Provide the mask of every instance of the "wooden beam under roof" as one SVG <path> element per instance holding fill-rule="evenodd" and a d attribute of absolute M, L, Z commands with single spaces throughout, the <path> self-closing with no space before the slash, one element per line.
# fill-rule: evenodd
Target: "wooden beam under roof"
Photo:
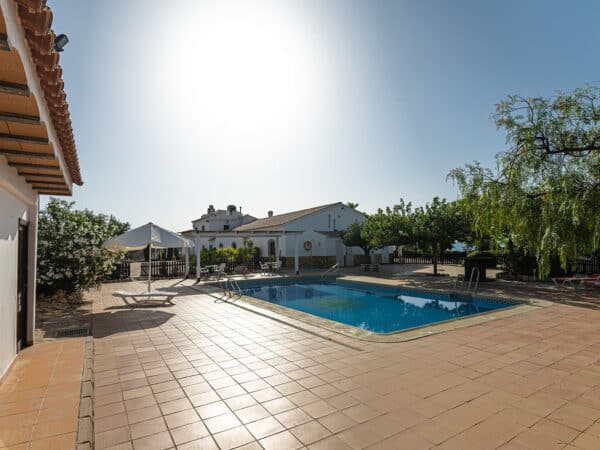
<path fill-rule="evenodd" d="M 0 133 L 0 139 L 23 143 L 29 143 L 45 145 L 49 143 L 48 138 L 39 137 L 31 136 L 16 135 L 4 133 Z"/>
<path fill-rule="evenodd" d="M 40 195 L 55 196 L 65 196 L 69 197 L 73 195 L 69 192 L 63 191 L 65 192 L 58 192 L 42 191 L 38 191 L 39 196 Z"/>
<path fill-rule="evenodd" d="M 32 163 L 10 162 L 8 162 L 8 165 L 12 167 L 20 168 L 41 169 L 49 169 L 61 171 L 62 170 L 60 166 L 48 165 L 44 164 Z"/>
<path fill-rule="evenodd" d="M 53 192 L 65 192 L 68 194 L 70 194 L 71 190 L 70 192 L 69 189 L 65 187 L 64 188 L 54 187 L 39 187 L 41 188 L 37 188 L 36 191 Z"/>
<path fill-rule="evenodd" d="M 30 91 L 27 85 L 15 83 L 4 81 L 0 81 L 0 92 L 13 95 L 28 96 L 30 95 Z"/>
<path fill-rule="evenodd" d="M 26 177 L 26 182 L 32 184 L 56 185 L 61 186 L 66 186 L 66 182 L 64 181 L 59 181 L 37 180 L 33 180 L 29 178 L 29 176 Z"/>
<path fill-rule="evenodd" d="M 8 36 L 4 33 L 0 33 L 0 51 L 9 51 L 11 50 L 10 47 L 8 40 Z"/>
<path fill-rule="evenodd" d="M 58 179 L 62 179 L 64 178 L 62 174 L 61 175 L 51 174 L 50 174 L 29 173 L 25 174 L 27 183 L 28 182 L 33 182 L 37 178 L 47 178 Z"/>
<path fill-rule="evenodd" d="M 41 184 L 32 184 L 32 188 L 36 190 L 65 190 L 69 190 L 67 186 L 63 184 L 62 186 L 53 185 Z"/>
<path fill-rule="evenodd" d="M 54 195 L 67 195 L 67 196 L 71 195 L 71 192 L 67 189 L 59 189 L 39 188 L 41 189 L 37 189 L 39 194 Z"/>
<path fill-rule="evenodd" d="M 9 112 L 0 112 L 0 120 L 4 120 L 10 122 L 25 123 L 23 124 L 41 125 L 41 120 L 39 116 L 28 115 L 11 113 Z"/>
<path fill-rule="evenodd" d="M 8 149 L 4 149 L 0 148 L 0 155 L 8 156 L 27 157 L 39 159 L 52 160 L 56 160 L 55 154 L 40 153 L 18 150 Z"/>

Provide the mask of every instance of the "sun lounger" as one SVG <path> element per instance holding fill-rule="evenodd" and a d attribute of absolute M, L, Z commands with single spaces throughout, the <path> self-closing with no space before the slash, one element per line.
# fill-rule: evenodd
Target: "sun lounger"
<path fill-rule="evenodd" d="M 165 303 L 173 304 L 172 300 L 176 295 L 176 293 L 161 291 L 154 291 L 138 293 L 133 293 L 126 291 L 117 291 L 112 294 L 121 298 L 122 297 L 126 301 L 127 298 L 131 298 L 133 300 L 137 303 L 151 301 L 161 301 Z"/>
<path fill-rule="evenodd" d="M 552 278 L 553 283 L 557 287 L 568 287 L 577 288 L 577 286 L 582 287 L 587 283 L 592 283 L 596 281 L 600 281 L 600 274 L 596 275 L 573 277 L 564 277 Z"/>

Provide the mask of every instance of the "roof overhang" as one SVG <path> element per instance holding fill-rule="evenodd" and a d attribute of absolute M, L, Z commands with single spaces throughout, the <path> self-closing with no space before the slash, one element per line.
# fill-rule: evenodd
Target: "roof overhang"
<path fill-rule="evenodd" d="M 45 4 L 46 0 L 0 0 L 0 157 L 6 158 L 8 165 L 16 169 L 17 173 L 39 194 L 60 195 L 72 195 L 72 183 L 83 185 L 80 171 L 64 88 L 62 69 L 58 62 L 58 54 L 54 48 L 54 33 L 50 28 L 52 21 L 52 12 Z"/>
<path fill-rule="evenodd" d="M 202 238 L 207 238 L 212 239 L 217 238 L 221 238 L 260 237 L 266 237 L 288 235 L 295 235 L 302 234 L 304 231 L 276 230 L 258 230 L 256 231 L 242 231 L 238 232 L 232 231 L 202 232 L 197 232 L 195 236 Z"/>

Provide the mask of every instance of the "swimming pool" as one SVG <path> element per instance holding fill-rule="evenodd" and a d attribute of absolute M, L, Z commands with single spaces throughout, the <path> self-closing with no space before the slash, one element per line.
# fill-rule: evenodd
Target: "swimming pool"
<path fill-rule="evenodd" d="M 519 303 L 508 300 L 502 301 L 495 299 L 458 297 L 450 294 L 437 293 L 330 278 L 323 279 L 317 278 L 309 279 L 293 278 L 249 281 L 239 282 L 243 294 L 281 306 L 376 333 L 390 333 L 510 307 Z"/>

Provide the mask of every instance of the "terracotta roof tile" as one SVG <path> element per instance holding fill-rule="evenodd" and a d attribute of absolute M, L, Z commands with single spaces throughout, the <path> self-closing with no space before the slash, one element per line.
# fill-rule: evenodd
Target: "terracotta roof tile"
<path fill-rule="evenodd" d="M 68 107 L 67 96 L 64 90 L 64 83 L 62 79 L 62 69 L 59 63 L 59 53 L 55 51 L 54 46 L 55 35 L 51 28 L 53 15 L 51 9 L 46 6 L 46 0 L 15 0 L 19 6 L 18 11 L 32 55 L 50 113 L 51 117 L 72 181 L 78 185 L 83 185 Z"/>
<path fill-rule="evenodd" d="M 233 229 L 233 231 L 253 231 L 273 229 L 290 222 L 309 215 L 324 209 L 341 203 L 337 202 L 329 204 L 315 207 L 272 216 L 272 217 L 261 218 L 248 224 L 242 225 Z"/>

